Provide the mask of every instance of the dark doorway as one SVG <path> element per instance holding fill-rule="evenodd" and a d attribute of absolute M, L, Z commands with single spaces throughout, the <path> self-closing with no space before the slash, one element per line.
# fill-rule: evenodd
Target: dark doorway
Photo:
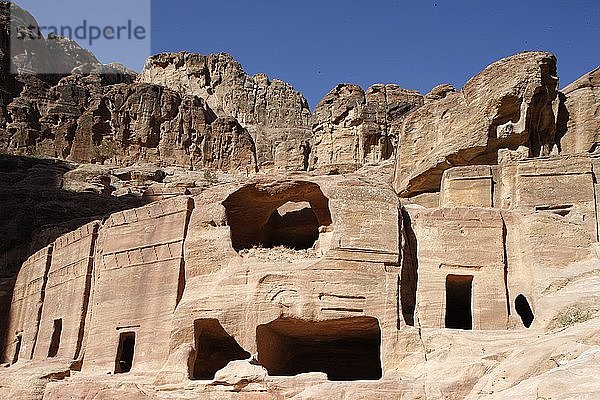
<path fill-rule="evenodd" d="M 241 347 L 233 337 L 229 335 L 221 325 L 217 319 L 199 319 L 194 322 L 195 339 L 196 357 L 193 366 L 193 370 L 191 375 L 191 379 L 198 380 L 210 380 L 214 379 L 215 373 L 226 366 L 231 361 L 248 359 L 251 355 Z"/>
<path fill-rule="evenodd" d="M 530 327 L 534 319 L 534 315 L 529 303 L 526 298 L 523 294 L 519 294 L 515 300 L 515 309 L 522 321 L 525 327 L 528 328 Z"/>
<path fill-rule="evenodd" d="M 452 329 L 463 329 L 468 330 L 472 329 L 472 288 L 473 276 L 467 275 L 448 275 L 446 279 L 446 304 L 445 327 Z"/>
<path fill-rule="evenodd" d="M 115 365 L 115 373 L 126 373 L 131 371 L 133 364 L 134 355 L 135 349 L 135 332 L 125 332 L 120 334 L 116 360 Z"/>
<path fill-rule="evenodd" d="M 12 362 L 12 364 L 14 364 L 18 361 L 22 343 L 22 338 L 21 334 L 19 334 L 16 336 L 16 340 L 15 351 L 13 355 Z"/>
<path fill-rule="evenodd" d="M 331 381 L 377 380 L 382 377 L 382 372 L 380 356 L 381 334 L 378 319 L 370 317 L 354 317 L 350 318 L 316 322 L 287 318 L 282 318 L 265 325 L 257 326 L 258 361 L 274 376 L 290 376 L 310 372 L 325 372 Z"/>
<path fill-rule="evenodd" d="M 48 353 L 48 357 L 56 357 L 59 349 L 62 331 L 62 319 L 55 319 L 53 326 L 53 331 L 49 348 Z"/>

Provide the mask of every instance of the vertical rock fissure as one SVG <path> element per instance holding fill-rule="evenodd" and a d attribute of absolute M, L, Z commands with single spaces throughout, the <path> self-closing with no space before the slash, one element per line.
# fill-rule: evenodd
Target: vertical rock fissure
<path fill-rule="evenodd" d="M 417 241 L 416 236 L 411 226 L 411 218 L 404 208 L 400 208 L 400 216 L 403 226 L 402 233 L 403 241 L 401 267 L 400 300 L 403 318 L 407 325 L 414 326 L 414 316 L 416 304 L 416 294 L 418 279 Z"/>
<path fill-rule="evenodd" d="M 503 265 L 504 269 L 503 274 L 507 312 L 509 318 L 511 314 L 510 297 L 508 283 L 508 262 L 507 239 L 507 229 L 506 222 L 503 216 L 501 216 L 502 224 L 502 231 L 503 253 Z"/>
<path fill-rule="evenodd" d="M 80 356 L 85 333 L 86 323 L 90 301 L 91 291 L 92 277 L 94 270 L 94 256 L 96 245 L 96 241 L 98 238 L 98 234 L 99 226 L 95 226 L 92 235 L 86 275 L 82 308 L 80 319 L 80 326 L 78 334 L 76 347 L 74 356 L 74 360 L 78 360 Z"/>
<path fill-rule="evenodd" d="M 184 293 L 186 285 L 186 273 L 185 250 L 185 243 L 187 236 L 192 213 L 195 207 L 195 203 L 193 198 L 189 198 L 188 203 L 188 207 L 186 219 L 184 227 L 183 238 L 181 245 L 181 259 L 179 275 L 177 296 L 175 304 L 175 309 L 179 305 Z"/>
<path fill-rule="evenodd" d="M 50 268 L 52 259 L 53 245 L 49 245 L 48 255 L 45 268 L 40 296 L 40 303 L 38 306 L 35 330 L 30 353 L 29 360 L 33 358 L 34 351 L 37 341 L 41 319 L 44 301 L 45 299 L 45 292 Z"/>

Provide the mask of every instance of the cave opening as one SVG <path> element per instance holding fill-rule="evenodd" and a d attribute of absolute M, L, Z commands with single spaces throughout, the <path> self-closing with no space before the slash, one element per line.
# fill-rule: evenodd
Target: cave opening
<path fill-rule="evenodd" d="M 298 181 L 286 181 L 263 187 L 257 184 L 244 187 L 230 195 L 222 204 L 225 206 L 228 224 L 230 228 L 232 245 L 235 250 L 239 251 L 255 247 L 270 248 L 281 246 L 296 250 L 301 250 L 313 248 L 319 239 L 320 228 L 332 224 L 328 198 L 322 192 L 318 185 L 310 182 Z"/>
<path fill-rule="evenodd" d="M 315 322 L 291 318 L 280 318 L 267 324 L 258 326 L 257 333 L 258 362 L 265 367 L 271 376 L 292 376 L 303 373 L 314 372 L 324 372 L 331 381 L 377 380 L 383 376 L 380 356 L 381 334 L 378 319 L 370 317 L 353 317 L 348 318 Z"/>
<path fill-rule="evenodd" d="M 226 366 L 231 361 L 248 359 L 251 355 L 242 348 L 232 336 L 227 333 L 217 319 L 199 319 L 194 322 L 195 347 L 196 351 L 191 373 L 191 380 L 210 380 L 214 379 L 215 373 Z"/>
<path fill-rule="evenodd" d="M 115 365 L 115 373 L 127 373 L 131 371 L 133 364 L 135 349 L 135 332 L 122 332 L 119 337 L 119 343 L 117 351 L 117 355 Z"/>
<path fill-rule="evenodd" d="M 472 289 L 473 275 L 448 275 L 446 278 L 446 304 L 445 327 L 452 329 L 457 329 L 472 330 Z"/>
<path fill-rule="evenodd" d="M 527 299 L 523 294 L 519 294 L 515 300 L 515 309 L 517 313 L 520 317 L 524 326 L 527 328 L 529 328 L 533 322 L 534 318 L 534 315 L 530 305 Z"/>
<path fill-rule="evenodd" d="M 269 231 L 269 239 L 263 244 L 267 247 L 285 246 L 297 250 L 308 249 L 312 247 L 318 239 L 319 235 L 319 223 L 316 215 L 308 203 L 304 202 L 299 203 L 295 202 L 287 202 L 272 213 L 267 224 Z"/>
<path fill-rule="evenodd" d="M 56 356 L 60 347 L 60 343 L 62 331 L 62 319 L 55 319 L 53 325 L 53 331 L 47 357 L 51 358 Z"/>

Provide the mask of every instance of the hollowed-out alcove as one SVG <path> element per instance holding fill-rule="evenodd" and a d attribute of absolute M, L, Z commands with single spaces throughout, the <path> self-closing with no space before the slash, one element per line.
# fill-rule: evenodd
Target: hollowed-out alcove
<path fill-rule="evenodd" d="M 122 332 L 119 336 L 119 341 L 115 363 L 115 373 L 126 373 L 130 372 L 133 366 L 134 355 L 135 351 L 135 332 Z"/>
<path fill-rule="evenodd" d="M 376 380 L 382 378 L 382 371 L 380 355 L 381 335 L 378 319 L 370 317 L 354 317 L 350 318 L 314 322 L 297 319 L 282 318 L 257 327 L 258 362 L 265 367 L 271 376 L 290 376 L 310 372 L 325 372 L 329 380 L 338 381 L 365 380 Z"/>
<path fill-rule="evenodd" d="M 233 337 L 229 335 L 221 325 L 217 319 L 199 319 L 194 322 L 194 328 L 196 355 L 190 376 L 193 380 L 209 380 L 214 378 L 216 372 L 226 366 L 230 361 L 248 359 L 251 355 L 241 347 Z"/>
<path fill-rule="evenodd" d="M 448 275 L 446 279 L 446 304 L 445 327 L 453 329 L 463 329 L 468 330 L 472 329 L 472 288 L 473 276 L 469 275 Z"/>
<path fill-rule="evenodd" d="M 517 313 L 520 317 L 525 327 L 529 328 L 533 322 L 534 318 L 534 314 L 528 301 L 523 294 L 519 294 L 515 300 L 515 309 Z"/>
<path fill-rule="evenodd" d="M 254 247 L 260 247 L 269 248 L 277 246 L 284 246 L 298 250 L 311 248 L 319 237 L 319 226 L 329 226 L 332 222 L 329 207 L 329 201 L 317 184 L 303 181 L 283 181 L 264 185 L 255 184 L 244 187 L 232 194 L 223 202 L 231 232 L 232 247 L 237 251 Z"/>

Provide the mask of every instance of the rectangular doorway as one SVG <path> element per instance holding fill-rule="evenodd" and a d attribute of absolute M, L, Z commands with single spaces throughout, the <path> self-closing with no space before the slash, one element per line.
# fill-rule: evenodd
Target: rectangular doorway
<path fill-rule="evenodd" d="M 135 332 L 122 332 L 119 337 L 119 342 L 115 364 L 115 373 L 127 373 L 131 371 L 133 364 L 134 355 L 135 349 Z"/>
<path fill-rule="evenodd" d="M 445 327 L 452 329 L 457 329 L 472 330 L 472 291 L 473 275 L 448 275 L 446 278 L 446 304 Z"/>
<path fill-rule="evenodd" d="M 53 326 L 53 331 L 49 348 L 47 356 L 51 358 L 56 356 L 60 347 L 60 343 L 62 331 L 62 319 L 55 319 Z"/>

